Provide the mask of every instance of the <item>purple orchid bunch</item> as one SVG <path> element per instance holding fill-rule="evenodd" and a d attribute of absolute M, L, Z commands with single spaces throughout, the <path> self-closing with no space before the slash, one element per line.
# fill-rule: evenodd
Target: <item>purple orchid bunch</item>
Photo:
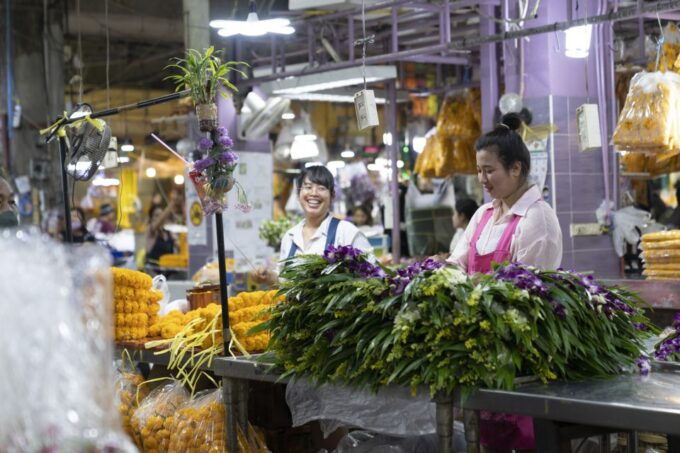
<path fill-rule="evenodd" d="M 668 361 L 669 358 L 678 360 L 676 354 L 680 353 L 680 312 L 675 312 L 674 321 L 672 325 L 674 331 L 660 342 L 656 345 L 656 349 L 654 353 L 654 359 L 662 361 Z"/>
<path fill-rule="evenodd" d="M 494 275 L 497 279 L 511 283 L 518 288 L 522 290 L 526 290 L 531 295 L 543 298 L 550 298 L 550 293 L 549 288 L 539 276 L 537 270 L 532 267 L 524 266 L 518 263 L 510 263 L 497 269 Z M 549 303 L 552 307 L 555 314 L 559 319 L 566 320 L 566 311 L 564 305 L 557 301 L 551 299 Z"/>
<path fill-rule="evenodd" d="M 591 307 L 597 311 L 603 312 L 610 320 L 616 312 L 622 312 L 627 315 L 631 315 L 635 314 L 635 309 L 628 304 L 620 300 L 616 294 L 598 283 L 592 275 L 586 275 L 573 271 L 566 271 L 560 268 L 552 277 L 566 284 L 573 289 L 580 288 L 584 290 L 588 296 Z"/>
<path fill-rule="evenodd" d="M 424 272 L 437 270 L 445 265 L 430 258 L 424 260 L 415 262 L 406 267 L 396 271 L 396 275 L 390 278 L 390 286 L 394 295 L 401 295 L 405 290 L 409 283 L 417 276 Z"/>
<path fill-rule="evenodd" d="M 202 186 L 197 188 L 203 204 L 204 213 L 208 215 L 223 210 L 227 208 L 226 194 L 235 186 L 238 192 L 238 201 L 235 206 L 239 211 L 248 212 L 251 208 L 242 186 L 234 180 L 233 173 L 239 161 L 239 155 L 232 151 L 234 143 L 225 127 L 218 127 L 210 137 L 203 137 L 198 144 L 199 150 L 206 154 L 203 158 L 195 161 L 191 174 L 193 183 Z"/>
<path fill-rule="evenodd" d="M 344 263 L 350 271 L 362 278 L 382 278 L 386 276 L 384 270 L 379 266 L 374 264 L 367 260 L 362 251 L 349 245 L 343 246 L 335 246 L 331 245 L 324 251 L 324 258 L 328 264 Z"/>
<path fill-rule="evenodd" d="M 640 374 L 644 376 L 648 375 L 651 370 L 651 362 L 649 358 L 643 355 L 642 355 L 637 359 L 636 358 L 635 363 L 638 368 Z"/>

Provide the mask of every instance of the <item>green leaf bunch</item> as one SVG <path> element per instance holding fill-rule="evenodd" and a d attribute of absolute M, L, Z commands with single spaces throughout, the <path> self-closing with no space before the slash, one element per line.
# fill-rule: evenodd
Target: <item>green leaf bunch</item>
<path fill-rule="evenodd" d="M 171 59 L 174 63 L 167 65 L 165 69 L 175 69 L 179 73 L 168 76 L 163 80 L 171 80 L 176 86 L 176 91 L 190 89 L 192 98 L 195 104 L 205 104 L 214 102 L 218 87 L 221 84 L 238 93 L 237 87 L 229 81 L 228 76 L 232 70 L 247 79 L 247 74 L 236 66 L 244 66 L 249 67 L 248 63 L 237 61 L 223 62 L 220 57 L 221 51 L 215 51 L 214 47 L 210 46 L 202 52 L 191 48 L 187 50 L 184 58 L 175 58 Z M 227 93 L 222 90 L 222 96 L 227 97 Z"/>

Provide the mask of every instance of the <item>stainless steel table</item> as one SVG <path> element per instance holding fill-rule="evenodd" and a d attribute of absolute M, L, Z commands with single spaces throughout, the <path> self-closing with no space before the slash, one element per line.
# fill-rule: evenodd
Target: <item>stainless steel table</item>
<path fill-rule="evenodd" d="M 560 444 L 564 431 L 573 437 L 607 432 L 630 431 L 651 431 L 669 434 L 669 452 L 680 452 L 680 370 L 665 366 L 655 365 L 654 371 L 647 377 L 631 374 L 617 376 L 609 379 L 572 382 L 555 382 L 545 385 L 537 383 L 520 384 L 514 391 L 488 390 L 479 390 L 462 401 L 460 395 L 436 398 L 437 410 L 437 428 L 440 439 L 440 452 L 450 452 L 454 404 L 467 410 L 486 410 L 527 415 L 536 418 L 534 422 L 538 452 L 560 452 Z M 218 358 L 213 365 L 214 372 L 223 379 L 224 387 L 232 392 L 231 400 L 236 404 L 228 410 L 243 423 L 247 422 L 247 381 L 283 382 L 270 366 L 243 358 Z M 466 416 L 466 428 L 474 432 L 476 427 L 475 417 L 468 412 Z M 476 451 L 479 447 L 475 438 L 469 436 L 469 451 Z M 636 446 L 629 441 L 629 451 L 636 451 Z M 560 421 L 572 424 L 566 427 L 561 426 Z"/>

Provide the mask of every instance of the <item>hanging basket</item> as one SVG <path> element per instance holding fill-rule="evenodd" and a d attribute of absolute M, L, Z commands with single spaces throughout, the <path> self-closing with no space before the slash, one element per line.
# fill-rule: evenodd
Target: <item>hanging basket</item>
<path fill-rule="evenodd" d="M 196 104 L 196 112 L 199 123 L 199 127 L 202 132 L 209 132 L 213 130 L 217 127 L 217 105 L 214 103 L 208 103 L 204 104 Z"/>

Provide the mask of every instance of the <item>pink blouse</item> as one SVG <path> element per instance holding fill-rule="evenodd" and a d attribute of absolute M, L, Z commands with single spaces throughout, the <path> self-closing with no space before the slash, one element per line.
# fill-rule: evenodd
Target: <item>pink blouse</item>
<path fill-rule="evenodd" d="M 472 237 L 484 211 L 491 208 L 496 209 L 493 218 L 488 222 L 477 243 L 477 250 L 480 255 L 490 253 L 494 251 L 500 239 L 507 224 L 515 214 L 521 217 L 511 241 L 510 250 L 512 261 L 545 269 L 555 269 L 560 266 L 562 257 L 562 233 L 554 210 L 543 200 L 540 192 L 536 186 L 532 186 L 523 195 L 502 217 L 498 218 L 497 214 L 500 210 L 501 200 L 495 200 L 482 206 L 474 215 L 467 227 L 463 237 L 459 242 L 447 261 L 467 269 L 468 253 Z"/>

